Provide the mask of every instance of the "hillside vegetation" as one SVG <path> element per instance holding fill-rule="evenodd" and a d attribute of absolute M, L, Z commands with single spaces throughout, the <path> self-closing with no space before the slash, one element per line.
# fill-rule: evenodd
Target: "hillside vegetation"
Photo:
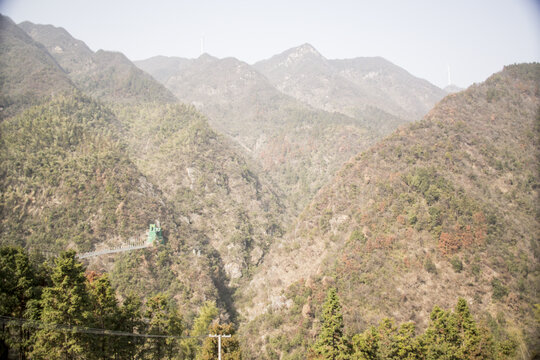
<path fill-rule="evenodd" d="M 216 248 L 224 264 L 224 269 L 232 281 L 238 282 L 240 278 L 248 275 L 259 264 L 275 236 L 279 236 L 283 231 L 283 214 L 285 210 L 278 197 L 269 186 L 235 150 L 230 141 L 212 130 L 204 117 L 191 106 L 175 105 L 146 104 L 135 107 L 116 106 L 115 111 L 127 130 L 126 138 L 128 152 L 141 172 L 162 192 L 164 200 L 173 206 L 174 217 L 183 224 L 198 230 L 208 238 L 212 247 Z"/>
<path fill-rule="evenodd" d="M 539 102 L 540 64 L 510 66 L 489 78 L 486 82 L 445 98 L 421 121 L 399 131 L 349 162 L 318 195 L 300 216 L 294 229 L 272 248 L 261 271 L 244 290 L 244 314 L 255 319 L 246 328 L 246 338 L 252 338 L 254 330 L 268 334 L 267 340 L 252 344 L 254 348 L 265 346 L 279 352 L 305 346 L 290 340 L 311 335 L 320 326 L 310 317 L 319 313 L 312 303 L 321 299 L 328 287 L 336 285 L 343 299 L 345 324 L 355 333 L 389 315 L 400 321 L 412 320 L 421 328 L 427 326 L 428 315 L 435 304 L 449 308 L 458 296 L 464 297 L 501 338 L 512 336 L 523 342 L 521 350 L 525 358 L 538 351 L 537 326 L 533 319 L 533 304 L 538 303 L 539 212 L 538 197 Z"/>
<path fill-rule="evenodd" d="M 19 110 L 37 103 L 48 96 L 73 90 L 74 86 L 64 71 L 55 60 L 40 43 L 34 41 L 9 18 L 0 14 L 0 119 L 13 115 Z"/>
<path fill-rule="evenodd" d="M 166 200 L 162 192 L 136 166 L 129 157 L 123 138 L 125 134 L 123 127 L 109 108 L 79 94 L 55 97 L 52 101 L 30 109 L 15 117 L 7 119 L 0 125 L 0 156 L 2 161 L 0 223 L 2 244 L 20 245 L 31 251 L 44 254 L 55 253 L 68 248 L 81 252 L 114 246 L 143 238 L 150 223 L 160 219 L 165 231 L 166 244 L 156 248 L 90 259 L 90 269 L 112 271 L 112 282 L 122 295 L 134 290 L 149 295 L 158 292 L 165 292 L 179 301 L 186 312 L 195 311 L 201 301 L 214 299 L 223 311 L 234 314 L 226 284 L 227 279 L 220 256 L 209 243 L 208 237 L 182 221 L 174 206 Z"/>
<path fill-rule="evenodd" d="M 72 37 L 65 29 L 47 25 L 34 24 L 30 22 L 24 22 L 18 25 L 36 41 L 42 44 L 50 54 L 66 72 L 75 85 L 86 94 L 107 102 L 119 102 L 132 104 L 140 102 L 156 101 L 163 102 L 175 102 L 174 96 L 166 89 L 149 75 L 136 67 L 122 53 L 100 50 L 94 52 L 87 47 L 85 43 Z"/>
<path fill-rule="evenodd" d="M 369 128 L 368 120 L 394 118 L 382 112 L 356 119 L 315 109 L 277 90 L 268 80 L 249 65 L 234 58 L 218 59 L 205 54 L 195 60 L 154 58 L 136 63 L 162 81 L 182 102 L 191 103 L 208 117 L 209 124 L 215 129 L 229 135 L 280 190 L 293 215 L 297 214 L 316 192 L 345 161 L 374 142 L 380 136 L 379 131 Z M 172 74 L 165 79 L 162 74 Z"/>
<path fill-rule="evenodd" d="M 214 333 L 226 333 L 233 336 L 224 341 L 222 351 L 236 359 L 242 357 L 234 327 L 230 324 L 220 323 L 218 310 L 214 301 L 205 301 L 195 318 L 189 317 L 187 313 L 179 309 L 179 303 L 163 292 L 149 295 L 143 300 L 133 289 L 120 301 L 108 275 L 90 271 L 77 259 L 73 251 L 63 252 L 51 262 L 42 262 L 18 247 L 0 246 L 0 274 L 2 278 L 0 285 L 2 328 L 0 335 L 0 354 L 1 358 L 44 359 L 56 358 L 79 359 L 196 359 L 211 359 L 217 357 L 217 344 L 206 335 L 206 329 L 211 328 Z"/>

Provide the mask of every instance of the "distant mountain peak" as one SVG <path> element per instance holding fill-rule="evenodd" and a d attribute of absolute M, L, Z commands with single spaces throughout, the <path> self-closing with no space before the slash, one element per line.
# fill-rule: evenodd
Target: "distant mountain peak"
<path fill-rule="evenodd" d="M 299 58 L 304 58 L 307 56 L 313 56 L 321 58 L 323 58 L 323 57 L 312 45 L 308 43 L 304 43 L 304 44 L 286 51 L 287 56 L 288 54 L 288 59 L 293 60 Z"/>
<path fill-rule="evenodd" d="M 207 53 L 202 53 L 196 60 L 199 62 L 212 62 L 217 60 L 219 59 Z"/>
<path fill-rule="evenodd" d="M 320 54 L 315 48 L 315 47 L 308 43 L 305 43 L 295 48 L 299 51 L 308 52 L 314 53 L 320 55 Z"/>
<path fill-rule="evenodd" d="M 459 92 L 465 89 L 454 84 L 450 84 L 443 88 L 444 91 L 449 94 Z"/>

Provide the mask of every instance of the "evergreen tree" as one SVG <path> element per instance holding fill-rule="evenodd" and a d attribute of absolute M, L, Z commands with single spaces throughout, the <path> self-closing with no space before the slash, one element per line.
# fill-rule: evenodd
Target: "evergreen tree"
<path fill-rule="evenodd" d="M 402 359 L 419 359 L 419 351 L 415 335 L 415 327 L 413 323 L 403 323 L 399 328 L 395 326 L 393 319 L 383 319 L 377 328 L 371 327 L 362 334 L 358 334 L 353 337 L 353 353 L 351 358 L 360 360 L 391 359 L 397 360 Z"/>
<path fill-rule="evenodd" d="M 83 265 L 76 260 L 74 251 L 62 252 L 59 257 L 55 259 L 55 264 L 51 276 L 52 286 L 44 288 L 41 302 L 42 310 L 41 321 L 47 324 L 61 324 L 71 326 L 86 326 L 91 325 L 91 307 Z M 38 329 L 32 357 L 36 359 L 83 359 L 88 358 L 90 344 L 87 335 L 68 330 L 58 330 L 51 327 Z"/>
<path fill-rule="evenodd" d="M 466 300 L 462 298 L 459 298 L 454 313 L 456 320 L 459 334 L 461 339 L 460 343 L 459 356 L 464 359 L 488 359 L 494 357 L 494 349 L 492 340 L 490 334 L 484 329 L 478 327 L 469 310 Z"/>
<path fill-rule="evenodd" d="M 352 341 L 352 345 L 353 353 L 351 357 L 352 360 L 373 360 L 377 359 L 377 356 L 379 344 L 379 335 L 377 329 L 373 326 L 362 333 L 354 335 Z"/>
<path fill-rule="evenodd" d="M 141 332 L 144 326 L 141 311 L 142 303 L 139 297 L 133 293 L 131 293 L 126 296 L 120 309 L 120 330 L 130 333 L 134 333 Z M 139 337 L 120 337 L 117 341 L 117 352 L 116 359 L 129 360 L 134 360 L 137 356 L 144 341 Z"/>
<path fill-rule="evenodd" d="M 174 306 L 171 306 L 167 298 L 164 294 L 159 294 L 147 300 L 145 316 L 148 320 L 147 327 L 145 331 L 149 334 L 154 335 L 162 335 L 181 336 L 183 331 L 182 320 Z M 177 355 L 180 349 L 178 340 L 171 338 L 151 338 L 146 341 L 144 352 L 145 359 L 172 359 Z"/>
<path fill-rule="evenodd" d="M 0 248 L 0 315 L 18 318 L 23 318 L 27 316 L 26 312 L 30 304 L 39 299 L 41 290 L 37 276 L 37 271 L 33 267 L 26 252 L 20 247 L 7 247 Z M 19 359 L 25 359 L 31 342 L 30 335 L 30 331 L 18 322 L 14 322 L 11 324 L 6 324 L 2 323 L 0 337 L 0 358 L 7 355 L 8 348 L 15 348 L 19 354 Z"/>
<path fill-rule="evenodd" d="M 459 337 L 456 319 L 454 315 L 449 311 L 445 311 L 436 305 L 430 315 L 430 323 L 422 337 L 421 342 L 422 350 L 427 360 L 435 359 L 448 360 L 456 360 L 460 358 L 457 355 L 459 347 Z"/>
<path fill-rule="evenodd" d="M 219 334 L 224 335 L 231 335 L 231 337 L 221 339 L 222 360 L 242 360 L 242 355 L 239 342 L 235 334 L 235 327 L 231 324 L 223 324 L 215 323 L 209 328 L 209 333 L 215 335 Z M 207 337 L 204 341 L 200 357 L 203 360 L 213 360 L 218 358 L 218 338 L 212 337 Z"/>
<path fill-rule="evenodd" d="M 115 293 L 111 286 L 107 273 L 100 276 L 89 277 L 89 284 L 93 314 L 94 325 L 98 328 L 112 330 L 119 330 L 120 320 L 120 313 Z M 118 339 L 108 336 L 97 335 L 92 338 L 93 345 L 94 350 L 92 355 L 97 359 L 114 359 L 118 351 Z"/>
<path fill-rule="evenodd" d="M 395 341 L 397 350 L 395 359 L 421 359 L 420 355 L 418 342 L 415 336 L 415 323 L 409 322 L 400 325 L 398 332 L 395 336 L 394 341 Z"/>
<path fill-rule="evenodd" d="M 212 322 L 218 314 L 218 310 L 214 301 L 206 301 L 200 309 L 197 317 L 194 321 L 192 329 L 190 333 L 191 337 L 200 337 L 208 335 L 209 331 L 209 327 Z M 201 347 L 199 344 L 199 340 L 194 338 L 190 338 L 183 341 L 182 346 L 184 354 L 187 359 L 194 359 L 198 353 L 200 357 Z"/>
<path fill-rule="evenodd" d="M 341 312 L 341 307 L 337 293 L 335 288 L 331 288 L 328 293 L 326 300 L 323 306 L 322 323 L 322 327 L 319 334 L 318 339 L 313 348 L 313 351 L 324 359 L 348 359 L 350 356 L 350 346 L 343 333 L 344 324 L 343 321 L 343 316 Z"/>
<path fill-rule="evenodd" d="M 493 359 L 495 355 L 494 348 L 491 335 L 487 329 L 479 328 L 471 315 L 467 304 L 465 300 L 460 298 L 457 304 L 454 312 L 449 311 L 445 311 L 436 306 L 430 316 L 431 322 L 421 339 L 422 349 L 427 359 Z"/>
<path fill-rule="evenodd" d="M 396 339 L 395 340 L 398 330 L 394 323 L 393 319 L 385 318 L 380 323 L 378 327 L 378 345 L 377 358 L 384 359 L 396 359 L 398 355 L 398 349 Z"/>

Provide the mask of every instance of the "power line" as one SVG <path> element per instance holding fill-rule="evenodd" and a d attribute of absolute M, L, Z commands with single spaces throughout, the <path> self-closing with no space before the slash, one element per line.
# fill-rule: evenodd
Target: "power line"
<path fill-rule="evenodd" d="M 146 334 L 125 332 L 105 329 L 85 327 L 70 325 L 45 323 L 40 321 L 4 316 L 0 316 L 0 323 L 10 324 L 14 322 L 22 325 L 26 325 L 34 328 L 52 330 L 80 333 L 101 335 L 118 336 L 143 337 L 150 338 L 161 338 L 184 339 L 199 339 L 206 338 L 206 336 L 179 336 L 156 334 Z"/>

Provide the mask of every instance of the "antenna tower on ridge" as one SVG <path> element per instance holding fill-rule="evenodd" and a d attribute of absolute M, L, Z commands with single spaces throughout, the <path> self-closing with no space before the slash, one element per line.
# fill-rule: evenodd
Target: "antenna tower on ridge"
<path fill-rule="evenodd" d="M 200 49 L 200 53 L 201 55 L 204 54 L 204 45 L 205 37 L 204 33 L 201 37 Z"/>

